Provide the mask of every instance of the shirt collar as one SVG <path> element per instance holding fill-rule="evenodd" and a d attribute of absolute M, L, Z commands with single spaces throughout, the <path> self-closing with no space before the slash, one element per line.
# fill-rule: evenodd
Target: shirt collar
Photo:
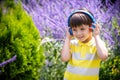
<path fill-rule="evenodd" d="M 85 45 L 90 46 L 94 44 L 95 42 L 94 38 L 92 36 L 92 39 L 86 43 L 83 43 L 78 40 L 78 44 L 81 46 Z"/>

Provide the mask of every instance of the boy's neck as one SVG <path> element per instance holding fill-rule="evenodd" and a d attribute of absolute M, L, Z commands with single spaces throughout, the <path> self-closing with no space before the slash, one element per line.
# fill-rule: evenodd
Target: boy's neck
<path fill-rule="evenodd" d="M 92 39 L 92 35 L 90 35 L 86 40 L 81 43 L 86 43 L 90 41 Z"/>

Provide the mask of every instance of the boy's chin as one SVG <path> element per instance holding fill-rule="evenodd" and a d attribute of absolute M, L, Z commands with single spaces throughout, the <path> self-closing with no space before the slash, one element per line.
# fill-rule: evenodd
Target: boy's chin
<path fill-rule="evenodd" d="M 90 40 L 84 39 L 78 39 L 80 42 L 85 43 L 89 41 Z"/>
<path fill-rule="evenodd" d="M 77 39 L 81 42 L 85 42 L 87 40 L 83 39 L 79 39 L 79 38 Z"/>

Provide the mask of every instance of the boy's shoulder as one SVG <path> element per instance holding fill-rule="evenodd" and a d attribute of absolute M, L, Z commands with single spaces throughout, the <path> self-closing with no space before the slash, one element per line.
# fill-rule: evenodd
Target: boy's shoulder
<path fill-rule="evenodd" d="M 78 40 L 74 38 L 74 40 L 73 38 L 70 42 L 71 45 L 78 45 L 79 40 L 78 42 Z"/>

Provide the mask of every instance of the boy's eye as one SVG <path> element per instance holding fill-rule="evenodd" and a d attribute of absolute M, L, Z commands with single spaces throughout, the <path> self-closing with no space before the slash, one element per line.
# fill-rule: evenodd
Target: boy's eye
<path fill-rule="evenodd" d="M 73 31 L 78 31 L 75 29 L 73 29 Z"/>
<path fill-rule="evenodd" d="M 81 28 L 81 30 L 85 30 L 85 28 Z"/>

